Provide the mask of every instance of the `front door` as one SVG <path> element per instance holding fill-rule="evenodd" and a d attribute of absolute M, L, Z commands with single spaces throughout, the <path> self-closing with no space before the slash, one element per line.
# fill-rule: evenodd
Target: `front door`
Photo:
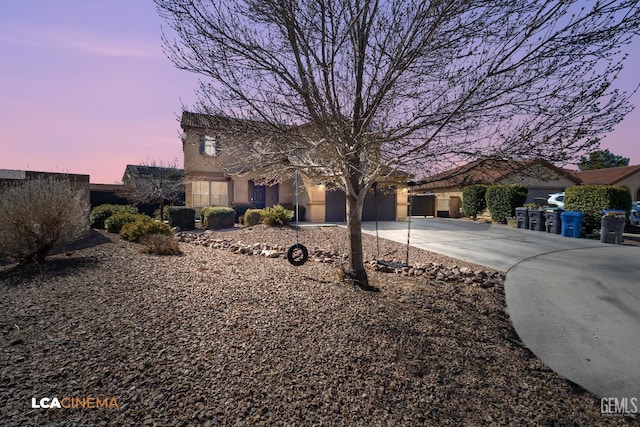
<path fill-rule="evenodd" d="M 261 209 L 265 208 L 265 186 L 253 185 L 251 191 L 251 207 L 257 209 Z"/>

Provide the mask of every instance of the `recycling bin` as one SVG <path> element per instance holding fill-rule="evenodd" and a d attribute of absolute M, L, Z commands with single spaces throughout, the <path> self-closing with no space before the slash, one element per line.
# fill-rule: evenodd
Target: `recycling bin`
<path fill-rule="evenodd" d="M 545 212 L 545 216 L 546 232 L 548 233 L 557 234 L 561 234 L 561 216 L 562 210 L 548 210 Z"/>
<path fill-rule="evenodd" d="M 534 209 L 528 210 L 529 226 L 529 230 L 541 231 L 545 231 L 545 220 L 544 211 Z"/>
<path fill-rule="evenodd" d="M 580 238 L 582 233 L 582 226 L 584 214 L 580 212 L 565 211 L 561 213 L 561 235 L 565 237 Z"/>
<path fill-rule="evenodd" d="M 623 240 L 623 233 L 626 219 L 613 216 L 608 217 L 604 215 L 601 220 L 601 230 L 600 241 L 603 243 L 622 244 Z"/>
<path fill-rule="evenodd" d="M 524 207 L 518 207 L 515 209 L 516 219 L 516 227 L 519 228 L 528 229 L 529 227 L 528 208 Z"/>

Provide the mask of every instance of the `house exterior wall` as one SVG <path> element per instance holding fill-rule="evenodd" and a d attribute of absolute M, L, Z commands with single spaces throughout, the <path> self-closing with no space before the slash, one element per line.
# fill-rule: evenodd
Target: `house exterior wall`
<path fill-rule="evenodd" d="M 521 184 L 527 186 L 528 192 L 526 203 L 533 203 L 535 198 L 547 198 L 549 194 L 563 192 L 569 187 L 576 185 L 576 183 L 566 177 L 562 176 L 555 171 L 540 165 L 536 165 L 526 170 L 513 174 L 507 179 L 500 181 L 499 184 Z"/>
<path fill-rule="evenodd" d="M 640 172 L 630 176 L 614 184 L 614 185 L 622 187 L 628 189 L 630 193 L 633 200 L 636 201 L 640 200 Z"/>

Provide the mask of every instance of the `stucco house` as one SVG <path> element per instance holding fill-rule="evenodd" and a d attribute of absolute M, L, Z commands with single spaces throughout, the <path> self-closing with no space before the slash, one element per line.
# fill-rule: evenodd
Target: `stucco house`
<path fill-rule="evenodd" d="M 259 172 L 228 171 L 232 160 L 226 155 L 224 147 L 228 144 L 241 143 L 240 138 L 249 138 L 232 130 L 237 119 L 184 111 L 181 118 L 182 139 L 184 162 L 185 204 L 199 212 L 204 206 L 221 206 L 250 205 L 256 208 L 262 208 L 279 204 L 294 204 L 296 193 L 295 183 L 292 178 L 277 183 L 265 184 Z M 327 191 L 325 187 L 311 181 L 308 177 L 302 176 L 298 196 L 300 205 L 306 209 L 305 220 L 312 222 L 344 222 L 346 217 L 345 193 L 338 191 Z M 397 182 L 391 192 L 377 193 L 377 204 L 373 192 L 365 200 L 363 220 L 391 220 L 406 218 L 407 210 L 407 187 Z M 260 126 L 256 125 L 254 139 L 260 139 Z"/>
<path fill-rule="evenodd" d="M 640 165 L 590 170 L 586 171 L 572 171 L 573 175 L 582 183 L 586 185 L 613 185 L 626 188 L 630 193 L 634 201 L 640 200 Z"/>
<path fill-rule="evenodd" d="M 413 211 L 413 215 L 420 215 L 446 217 L 459 217 L 462 204 L 462 193 L 465 186 L 472 184 L 484 184 L 488 185 L 505 184 L 523 184 L 529 188 L 527 202 L 532 202 L 537 198 L 547 198 L 547 194 L 564 191 L 568 187 L 579 184 L 580 180 L 568 170 L 559 168 L 544 160 L 540 159 L 517 162 L 486 159 L 474 161 L 433 176 L 420 183 L 416 190 L 419 195 L 415 197 Z"/>

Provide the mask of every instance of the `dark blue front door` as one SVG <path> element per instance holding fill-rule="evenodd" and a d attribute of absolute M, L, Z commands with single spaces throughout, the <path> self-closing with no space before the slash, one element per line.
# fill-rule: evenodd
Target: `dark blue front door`
<path fill-rule="evenodd" d="M 251 203 L 252 207 L 257 209 L 261 209 L 265 208 L 265 187 L 263 186 L 253 185 L 251 192 Z"/>

